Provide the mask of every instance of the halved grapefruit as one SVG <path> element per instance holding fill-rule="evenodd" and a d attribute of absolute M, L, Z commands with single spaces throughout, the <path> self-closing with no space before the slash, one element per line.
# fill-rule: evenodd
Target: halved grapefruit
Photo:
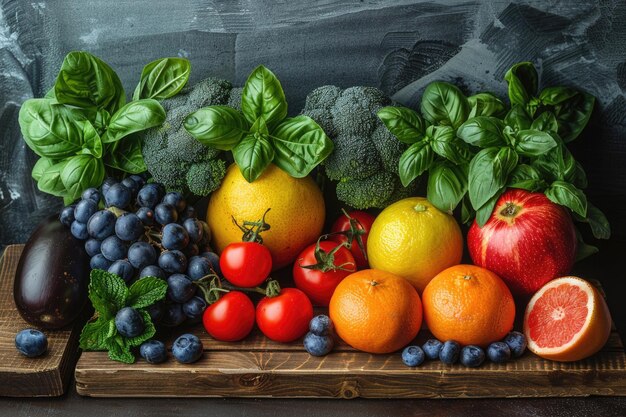
<path fill-rule="evenodd" d="M 605 301 L 600 293 L 589 282 L 577 277 L 570 276 L 555 279 L 547 283 L 532 297 L 527 306 L 524 318 L 524 333 L 527 339 L 529 350 L 543 358 L 558 361 L 576 361 L 589 357 L 601 349 L 607 341 L 611 330 L 611 316 Z"/>

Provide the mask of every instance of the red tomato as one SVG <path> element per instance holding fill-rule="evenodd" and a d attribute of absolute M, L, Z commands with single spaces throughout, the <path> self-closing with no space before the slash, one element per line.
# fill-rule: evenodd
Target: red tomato
<path fill-rule="evenodd" d="M 328 239 L 341 243 L 346 242 L 351 244 L 350 250 L 356 262 L 358 269 L 365 269 L 370 267 L 364 254 L 357 243 L 356 239 L 353 239 L 352 242 L 348 242 L 348 236 L 340 234 L 338 235 L 331 235 Z M 364 211 L 355 210 L 348 213 L 349 216 L 359 221 L 360 225 L 356 225 L 359 230 L 364 230 L 364 233 L 360 235 L 363 242 L 364 249 L 366 250 L 367 246 L 367 240 L 372 224 L 376 217 Z M 343 213 L 333 224 L 331 228 L 331 233 L 343 231 L 350 231 L 351 227 L 349 218 Z"/>
<path fill-rule="evenodd" d="M 308 330 L 310 321 L 313 317 L 313 308 L 311 303 L 305 293 L 295 288 L 282 288 L 278 296 L 270 297 L 265 297 L 261 299 L 256 308 L 256 319 L 259 329 L 269 338 L 278 342 L 291 342 L 303 336 Z"/>
<path fill-rule="evenodd" d="M 203 323 L 206 330 L 214 339 L 230 342 L 240 340 L 246 337 L 253 328 L 255 320 L 255 309 L 253 303 L 244 293 L 237 291 L 230 291 L 224 295 L 215 303 L 207 307 L 203 315 Z"/>
<path fill-rule="evenodd" d="M 272 260 L 270 251 L 267 247 L 255 242 L 236 242 L 228 245 L 222 252 L 220 258 L 220 268 L 225 278 L 234 285 L 241 287 L 254 287 L 260 285 L 270 274 L 272 267 Z"/>
<path fill-rule="evenodd" d="M 293 271 L 294 284 L 307 295 L 313 303 L 317 305 L 328 306 L 333 293 L 338 284 L 347 276 L 356 271 L 356 265 L 355 260 L 351 252 L 344 246 L 340 247 L 334 254 L 328 255 L 341 244 L 334 241 L 321 241 L 319 245 L 323 253 L 321 254 L 322 258 L 327 257 L 326 261 L 326 265 L 320 265 L 315 255 L 316 248 L 316 244 L 310 245 L 301 252 L 294 264 Z M 301 266 L 318 265 L 319 269 L 308 269 Z"/>

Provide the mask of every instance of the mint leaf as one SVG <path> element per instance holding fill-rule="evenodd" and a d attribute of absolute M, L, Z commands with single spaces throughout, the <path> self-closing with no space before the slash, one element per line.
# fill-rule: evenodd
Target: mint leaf
<path fill-rule="evenodd" d="M 135 362 L 135 356 L 131 353 L 130 348 L 126 340 L 119 334 L 114 337 L 109 339 L 107 346 L 109 351 L 108 355 L 110 359 L 121 362 L 130 364 Z"/>
<path fill-rule="evenodd" d="M 164 298 L 167 290 L 167 284 L 164 280 L 154 277 L 145 277 L 132 284 L 128 291 L 128 296 L 125 305 L 138 309 L 147 307 Z"/>
<path fill-rule="evenodd" d="M 119 309 L 125 306 L 128 290 L 124 281 L 118 276 L 105 271 L 96 269 L 91 271 L 89 289 L 89 297 L 95 310 L 106 320 L 113 318 Z"/>
<path fill-rule="evenodd" d="M 145 328 L 144 332 L 140 335 L 132 338 L 126 338 L 126 345 L 129 347 L 139 346 L 144 342 L 152 338 L 156 332 L 156 329 L 154 325 L 148 312 L 144 310 L 139 310 L 142 316 L 144 321 Z"/>
<path fill-rule="evenodd" d="M 79 341 L 81 349 L 88 350 L 107 350 L 107 340 L 116 334 L 116 328 L 113 319 L 106 320 L 100 315 L 97 320 L 86 324 L 81 333 Z"/>

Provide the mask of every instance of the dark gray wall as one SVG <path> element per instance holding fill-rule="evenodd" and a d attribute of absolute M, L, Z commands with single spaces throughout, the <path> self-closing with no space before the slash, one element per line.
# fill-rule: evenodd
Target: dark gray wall
<path fill-rule="evenodd" d="M 490 90 L 504 97 L 503 74 L 510 65 L 520 60 L 532 60 L 540 67 L 542 83 L 573 85 L 598 97 L 598 107 L 584 136 L 574 146 L 574 154 L 586 167 L 590 180 L 589 197 L 609 215 L 616 237 L 626 236 L 626 103 L 626 1 L 452 1 L 430 2 L 401 1 L 291 1 L 287 2 L 215 0 L 175 1 L 171 0 L 127 1 L 93 0 L 0 0 L 0 245 L 24 241 L 39 219 L 60 207 L 56 199 L 39 193 L 29 175 L 35 157 L 21 140 L 16 120 L 20 103 L 30 97 L 42 95 L 52 83 L 64 55 L 73 49 L 89 50 L 115 67 L 128 91 L 133 91 L 143 64 L 163 56 L 183 56 L 192 60 L 192 82 L 209 75 L 227 78 L 240 85 L 251 69 L 262 62 L 280 77 L 294 113 L 298 112 L 308 91 L 323 84 L 379 86 L 403 104 L 415 105 L 425 84 L 437 78 L 455 82 L 467 92 Z"/>

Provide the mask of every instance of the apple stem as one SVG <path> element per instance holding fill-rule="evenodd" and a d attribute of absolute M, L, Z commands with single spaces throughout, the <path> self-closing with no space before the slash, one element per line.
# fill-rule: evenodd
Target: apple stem
<path fill-rule="evenodd" d="M 506 205 L 500 212 L 501 215 L 507 217 L 513 217 L 518 214 L 519 211 L 521 207 L 513 203 L 509 202 Z"/>

